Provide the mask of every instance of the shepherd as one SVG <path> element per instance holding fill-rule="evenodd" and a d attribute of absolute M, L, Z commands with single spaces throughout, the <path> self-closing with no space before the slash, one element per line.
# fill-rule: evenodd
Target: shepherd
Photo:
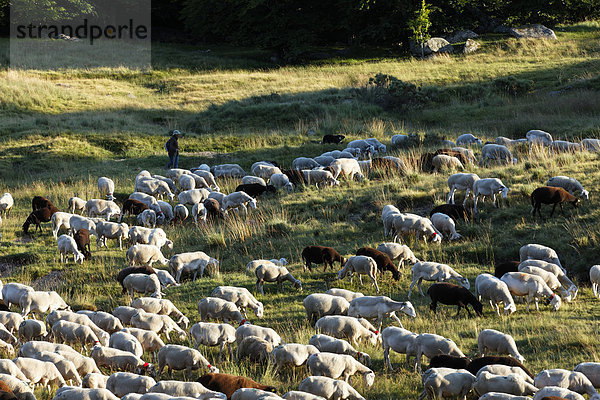
<path fill-rule="evenodd" d="M 168 153 L 169 161 L 165 169 L 174 168 L 178 168 L 179 155 L 178 146 L 178 139 L 183 136 L 180 131 L 176 130 L 172 130 L 170 139 L 165 143 L 165 149 Z"/>

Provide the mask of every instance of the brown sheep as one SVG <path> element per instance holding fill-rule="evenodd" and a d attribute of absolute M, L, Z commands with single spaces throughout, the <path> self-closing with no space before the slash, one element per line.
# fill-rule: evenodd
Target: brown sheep
<path fill-rule="evenodd" d="M 127 292 L 123 284 L 124 279 L 129 275 L 137 273 L 140 274 L 145 274 L 147 275 L 156 274 L 155 270 L 151 267 L 147 266 L 143 266 L 141 267 L 127 267 L 123 269 L 119 272 L 117 276 L 117 280 L 123 288 L 122 293 L 124 294 Z"/>
<path fill-rule="evenodd" d="M 563 202 L 570 202 L 576 209 L 579 199 L 566 191 L 565 189 L 558 187 L 543 186 L 534 190 L 531 195 L 531 205 L 532 203 L 531 215 L 535 217 L 536 209 L 539 216 L 542 217 L 541 212 L 541 204 L 553 204 L 552 213 L 551 211 L 550 218 L 553 214 L 558 203 L 560 205 L 561 213 L 565 216 L 562 204 Z"/>
<path fill-rule="evenodd" d="M 207 213 L 207 218 L 214 219 L 212 220 L 220 219 L 224 219 L 224 215 L 222 211 L 221 210 L 220 204 L 217 200 L 212 198 L 208 198 L 203 203 Z"/>
<path fill-rule="evenodd" d="M 443 354 L 439 354 L 431 358 L 429 368 L 438 368 L 443 367 L 457 369 L 466 369 L 468 365 L 471 361 L 468 357 L 463 357 Z"/>
<path fill-rule="evenodd" d="M 473 359 L 469 364 L 466 369 L 474 375 L 482 368 L 488 365 L 497 364 L 505 365 L 513 367 L 519 367 L 528 375 L 532 378 L 535 376 L 520 362 L 514 358 L 509 356 L 486 356 Z"/>
<path fill-rule="evenodd" d="M 359 255 L 368 256 L 374 259 L 377 264 L 378 271 L 391 271 L 392 275 L 395 280 L 400 280 L 401 274 L 391 260 L 387 254 L 380 251 L 376 249 L 368 247 L 363 247 L 358 250 L 356 254 Z"/>
<path fill-rule="evenodd" d="M 455 305 L 458 307 L 456 316 L 458 316 L 463 307 L 471 317 L 471 312 L 467 307 L 470 303 L 477 315 L 483 316 L 483 306 L 469 290 L 461 286 L 445 282 L 440 282 L 432 285 L 427 292 L 432 301 L 430 308 L 433 312 L 436 312 L 437 304 L 439 302 L 448 305 Z"/>
<path fill-rule="evenodd" d="M 29 214 L 27 218 L 22 227 L 25 234 L 29 234 L 28 229 L 31 224 L 35 224 L 37 228 L 33 231 L 37 231 L 39 229 L 40 233 L 42 229 L 40 224 L 43 222 L 50 222 L 51 218 L 54 213 L 58 211 L 55 206 L 51 206 L 51 208 L 41 208 L 36 210 Z"/>
<path fill-rule="evenodd" d="M 89 230 L 85 229 L 79 229 L 73 237 L 77 245 L 78 250 L 83 253 L 86 260 L 92 259 L 91 258 L 90 235 Z"/>
<path fill-rule="evenodd" d="M 336 250 L 331 247 L 321 246 L 308 246 L 303 249 L 301 256 L 305 263 L 305 267 L 312 271 L 312 263 L 319 264 L 324 264 L 324 271 L 326 271 L 328 264 L 332 270 L 334 269 L 333 264 L 335 262 L 340 262 L 340 268 L 347 260 L 339 254 Z"/>
<path fill-rule="evenodd" d="M 501 278 L 505 273 L 510 272 L 518 272 L 518 265 L 521 263 L 518 261 L 505 261 L 507 262 L 503 262 L 496 264 L 495 269 L 494 276 L 498 278 Z"/>
<path fill-rule="evenodd" d="M 402 170 L 401 169 L 400 167 L 397 163 L 392 160 L 384 158 L 374 158 L 371 162 L 371 168 L 373 169 L 382 170 L 388 173 L 398 172 Z"/>
<path fill-rule="evenodd" d="M 133 199 L 128 199 L 124 201 L 119 222 L 121 222 L 125 214 L 132 215 L 137 215 L 141 213 L 145 210 L 149 208 L 147 204 L 143 203 L 140 201 Z"/>
<path fill-rule="evenodd" d="M 242 376 L 238 376 L 222 373 L 208 373 L 200 377 L 196 380 L 208 389 L 223 393 L 230 399 L 233 394 L 237 389 L 244 388 L 253 388 L 276 393 L 276 388 L 272 386 L 263 385 L 248 378 Z"/>
<path fill-rule="evenodd" d="M 32 211 L 34 211 L 43 208 L 49 208 L 54 207 L 51 201 L 44 197 L 40 196 L 35 196 L 32 200 Z"/>

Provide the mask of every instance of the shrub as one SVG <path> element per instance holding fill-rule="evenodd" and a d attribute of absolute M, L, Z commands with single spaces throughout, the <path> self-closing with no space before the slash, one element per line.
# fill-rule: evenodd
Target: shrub
<path fill-rule="evenodd" d="M 495 90 L 503 94 L 507 94 L 515 97 L 524 95 L 532 92 L 534 88 L 534 82 L 531 80 L 519 79 L 513 76 L 507 76 L 505 77 L 498 78 L 493 81 L 493 86 Z"/>
<path fill-rule="evenodd" d="M 385 74 L 379 73 L 374 77 L 370 77 L 367 88 L 373 95 L 373 101 L 386 110 L 404 110 L 412 108 L 418 108 L 424 105 L 429 100 L 420 87 L 412 83 L 403 81 L 393 76 Z"/>

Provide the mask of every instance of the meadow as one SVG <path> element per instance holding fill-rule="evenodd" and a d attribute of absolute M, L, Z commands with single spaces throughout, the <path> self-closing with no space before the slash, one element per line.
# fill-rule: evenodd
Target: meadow
<path fill-rule="evenodd" d="M 494 35 L 482 37 L 482 51 L 471 56 L 451 55 L 424 61 L 392 56 L 382 50 L 301 65 L 279 66 L 266 62 L 264 52 L 254 49 L 216 48 L 154 44 L 152 71 L 110 70 L 19 71 L 8 68 L 6 55 L 0 57 L 5 66 L 0 71 L 0 190 L 11 192 L 16 202 L 11 216 L 0 224 L 0 273 L 3 282 L 15 281 L 31 284 L 39 290 L 57 290 L 74 309 L 109 310 L 130 303 L 114 278 L 125 265 L 124 253 L 113 247 L 93 252 L 93 260 L 82 265 L 61 264 L 48 223 L 41 234 L 23 236 L 21 226 L 29 212 L 31 197 L 44 194 L 63 211 L 70 196 L 98 198 L 96 179 L 108 175 L 116 182 L 116 195 L 121 202 L 133 191 L 135 175 L 143 169 L 162 175 L 167 159 L 163 147 L 168 129 L 182 129 L 180 167 L 236 162 L 247 170 L 254 161 L 274 160 L 287 167 L 296 156 L 314 156 L 343 146 L 319 144 L 322 134 L 341 133 L 351 139 L 375 137 L 388 146 L 388 153 L 403 158 L 410 169 L 402 176 L 373 175 L 361 182 L 344 182 L 337 188 L 306 187 L 261 198 L 248 219 L 239 216 L 196 229 L 192 222 L 163 228 L 175 244 L 174 253 L 201 250 L 220 260 L 220 273 L 165 290 L 166 295 L 194 322 L 199 320 L 196 303 L 220 284 L 242 286 L 254 291 L 254 279 L 244 273 L 246 262 L 261 258 L 288 258 L 290 272 L 304 284 L 302 293 L 285 284 L 283 292 L 266 283 L 264 296 L 256 295 L 265 305 L 265 319 L 250 321 L 276 329 L 286 342 L 307 343 L 314 330 L 306 319 L 301 301 L 306 295 L 338 286 L 374 295 L 373 286 L 336 280 L 336 271 L 303 271 L 300 253 L 306 245 L 329 245 L 349 257 L 361 246 L 377 247 L 384 239 L 380 210 L 389 203 L 404 211 L 428 216 L 431 207 L 446 202 L 448 173 L 423 174 L 415 161 L 420 153 L 439 147 L 441 142 L 467 132 L 492 141 L 498 136 L 523 137 L 529 129 L 544 129 L 560 139 L 600 138 L 600 23 L 590 22 L 556 29 L 558 42 L 516 40 Z M 486 304 L 482 318 L 454 317 L 455 308 L 440 306 L 436 315 L 430 312 L 428 298 L 413 294 L 417 318 L 402 317 L 404 327 L 416 333 L 436 333 L 453 339 L 468 356 L 477 355 L 476 336 L 481 329 L 490 328 L 512 333 L 529 369 L 572 368 L 581 361 L 600 361 L 599 306 L 586 279 L 589 267 L 597 263 L 600 237 L 599 162 L 597 153 L 551 154 L 544 150 L 516 150 L 519 163 L 512 166 L 466 166 L 481 177 L 499 177 L 510 189 L 508 201 L 496 209 L 486 202 L 476 220 L 456 225 L 464 239 L 435 245 L 407 242 L 419 259 L 446 263 L 467 276 L 473 285 L 477 274 L 493 271 L 496 262 L 518 259 L 518 250 L 525 243 L 539 243 L 555 248 L 580 289 L 578 297 L 555 313 L 541 303 L 539 312 L 527 312 L 523 303 L 512 316 L 498 318 Z M 364 85 L 379 72 L 446 94 L 444 100 L 401 111 L 387 110 L 370 100 Z M 590 199 L 549 219 L 531 218 L 529 193 L 555 174 L 576 177 L 590 193 Z M 371 389 L 355 378 L 354 387 L 368 399 L 415 399 L 420 391 L 420 375 L 403 368 L 390 371 L 384 368 L 382 349 L 363 345 L 359 349 L 371 355 L 377 379 Z M 257 365 L 226 360 L 218 365 L 222 372 L 244 375 L 279 388 L 281 394 L 295 388 L 306 374 L 303 369 L 276 372 L 272 365 Z M 491 81 L 508 76 L 533 81 L 533 91 L 519 97 L 488 90 Z M 382 295 L 405 301 L 411 274 L 407 265 L 399 282 L 388 274 L 378 277 Z M 418 139 L 402 149 L 389 146 L 392 134 L 415 134 Z M 232 192 L 239 182 L 230 179 L 219 183 L 224 192 Z M 215 364 L 218 349 L 202 348 L 202 352 Z M 392 354 L 392 364 L 400 368 L 405 356 Z M 41 398 L 52 398 L 50 393 L 37 391 Z"/>

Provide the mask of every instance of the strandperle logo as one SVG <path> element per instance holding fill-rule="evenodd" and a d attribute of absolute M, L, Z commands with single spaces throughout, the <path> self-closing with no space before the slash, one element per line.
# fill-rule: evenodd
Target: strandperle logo
<path fill-rule="evenodd" d="M 129 19 L 128 24 L 112 25 L 102 26 L 88 23 L 88 19 L 84 19 L 82 24 L 76 26 L 68 25 L 16 25 L 16 39 L 38 39 L 57 38 L 66 36 L 71 38 L 86 39 L 92 46 L 94 41 L 102 38 L 111 39 L 147 39 L 149 30 L 147 26 L 143 24 L 135 24 L 133 19 Z"/>

